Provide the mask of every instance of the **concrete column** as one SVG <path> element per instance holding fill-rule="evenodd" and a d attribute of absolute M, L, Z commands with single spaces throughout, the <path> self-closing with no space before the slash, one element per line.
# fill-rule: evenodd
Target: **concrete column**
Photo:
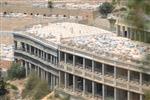
<path fill-rule="evenodd" d="M 76 81 L 75 80 L 75 76 L 73 74 L 73 92 L 75 92 L 75 87 L 76 89 L 75 85 L 76 87 L 75 83 Z"/>
<path fill-rule="evenodd" d="M 65 90 L 67 87 L 67 74 L 65 72 Z"/>
<path fill-rule="evenodd" d="M 61 84 L 61 72 L 59 70 L 59 78 L 58 83 L 59 81 L 58 85 L 60 88 Z"/>
<path fill-rule="evenodd" d="M 130 100 L 130 92 L 128 90 L 127 99 L 128 100 Z"/>
<path fill-rule="evenodd" d="M 116 88 L 114 88 L 114 100 L 116 100 L 117 99 Z"/>
<path fill-rule="evenodd" d="M 53 88 L 53 75 L 51 73 L 51 86 L 50 86 L 52 90 Z"/>
<path fill-rule="evenodd" d="M 102 88 L 102 100 L 105 100 L 105 87 L 103 83 Z"/>
<path fill-rule="evenodd" d="M 73 55 L 73 66 L 75 66 L 75 55 Z"/>
<path fill-rule="evenodd" d="M 64 53 L 64 58 L 66 64 L 66 53 Z"/>
<path fill-rule="evenodd" d="M 25 64 L 26 76 L 27 78 L 28 73 L 27 62 L 25 60 Z"/>
<path fill-rule="evenodd" d="M 83 79 L 83 95 L 85 95 L 86 88 L 85 84 L 86 86 L 85 82 L 85 79 Z"/>
<path fill-rule="evenodd" d="M 46 61 L 48 61 L 48 53 L 46 53 Z"/>
<path fill-rule="evenodd" d="M 130 70 L 128 70 L 128 83 L 127 88 L 129 89 L 130 77 Z"/>
<path fill-rule="evenodd" d="M 25 52 L 27 52 L 27 44 L 24 44 L 25 48 Z"/>
<path fill-rule="evenodd" d="M 37 69 L 38 73 L 38 76 L 40 76 L 40 70 L 39 66 L 37 66 L 38 70 Z"/>
<path fill-rule="evenodd" d="M 83 69 L 85 69 L 85 58 L 83 58 Z"/>
<path fill-rule="evenodd" d="M 142 73 L 140 71 L 140 84 L 142 87 Z"/>
<path fill-rule="evenodd" d="M 94 61 L 92 59 L 92 72 L 94 72 Z"/>
<path fill-rule="evenodd" d="M 140 100 L 143 100 L 143 97 L 141 93 L 140 96 Z"/>
<path fill-rule="evenodd" d="M 50 61 L 52 63 L 53 56 L 51 54 L 50 57 L 51 58 Z"/>
<path fill-rule="evenodd" d="M 61 55 L 59 50 L 58 52 L 58 62 L 62 61 L 61 60 Z"/>
<path fill-rule="evenodd" d="M 31 45 L 29 45 L 29 52 L 31 55 Z"/>
<path fill-rule="evenodd" d="M 96 96 L 95 95 L 95 85 L 93 80 L 92 82 L 92 97 Z"/>
<path fill-rule="evenodd" d="M 29 70 L 30 74 L 32 70 L 31 66 L 31 63 L 29 63 Z"/>
<path fill-rule="evenodd" d="M 103 63 L 102 64 L 102 80 L 104 83 L 104 73 L 105 69 L 104 71 L 105 67 Z"/>

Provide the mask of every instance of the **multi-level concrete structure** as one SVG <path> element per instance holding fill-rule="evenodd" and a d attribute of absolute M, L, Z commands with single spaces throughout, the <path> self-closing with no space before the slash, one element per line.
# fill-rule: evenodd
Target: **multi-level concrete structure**
<path fill-rule="evenodd" d="M 143 97 L 144 91 L 150 89 L 150 69 L 147 69 L 150 65 L 148 61 L 144 66 L 141 61 L 145 54 L 150 53 L 150 45 L 132 41 L 121 37 L 117 37 L 117 35 L 104 30 L 89 26 L 79 24 L 71 23 L 54 23 L 47 26 L 38 25 L 31 28 L 26 31 L 14 32 L 15 44 L 15 57 L 16 61 L 21 62 L 21 64 L 26 70 L 26 75 L 36 70 L 38 76 L 48 81 L 51 90 L 52 89 L 56 88 L 73 95 L 77 95 L 82 96 L 88 100 L 94 99 L 95 100 L 144 100 Z M 143 67 L 143 69 L 140 68 Z"/>
<path fill-rule="evenodd" d="M 143 17 L 145 23 L 145 27 L 146 26 L 149 28 L 141 29 L 136 27 L 136 25 L 130 24 L 128 23 L 133 21 L 126 18 L 127 14 L 127 11 L 122 11 L 118 10 L 118 13 L 114 15 L 117 17 L 116 20 L 116 32 L 118 35 L 119 36 L 130 38 L 130 39 L 139 41 L 143 42 L 150 43 L 150 28 L 149 30 L 150 24 L 150 19 L 149 15 L 144 14 L 144 15 L 141 14 Z M 115 0 L 117 3 L 117 7 L 115 8 L 121 8 L 119 9 L 123 8 L 126 9 L 124 8 L 128 9 L 127 7 L 128 1 L 131 1 L 129 0 Z M 140 13 L 140 12 L 141 11 L 137 12 Z M 146 0 L 144 1 L 147 2 Z M 130 16 L 129 14 L 128 16 Z"/>

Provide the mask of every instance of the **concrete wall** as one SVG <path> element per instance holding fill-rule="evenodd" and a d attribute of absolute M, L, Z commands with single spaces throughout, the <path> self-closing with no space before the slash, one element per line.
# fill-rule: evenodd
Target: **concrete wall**
<path fill-rule="evenodd" d="M 18 6 L 14 5 L 4 5 L 4 6 L 0 8 L 0 12 L 4 13 L 2 12 L 12 13 L 10 12 L 17 13 L 23 13 L 30 14 L 32 13 L 33 15 L 38 14 L 49 16 L 53 14 L 56 15 L 66 15 L 66 17 L 73 16 L 82 16 L 84 20 L 88 20 L 88 22 L 90 22 L 94 20 L 97 16 L 99 14 L 97 14 L 98 12 L 97 11 L 83 10 L 74 10 L 64 9 L 52 8 L 54 9 L 46 8 L 41 8 L 29 6 L 16 5 Z"/>

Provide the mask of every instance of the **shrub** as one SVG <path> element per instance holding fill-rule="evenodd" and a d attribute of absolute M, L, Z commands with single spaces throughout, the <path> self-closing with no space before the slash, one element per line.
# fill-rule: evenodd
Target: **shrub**
<path fill-rule="evenodd" d="M 13 79 L 17 78 L 20 79 L 25 77 L 25 68 L 20 66 L 19 64 L 13 63 L 11 67 L 8 71 L 8 79 Z"/>
<path fill-rule="evenodd" d="M 106 2 L 102 4 L 99 8 L 100 13 L 104 16 L 106 16 L 110 13 L 111 13 L 114 7 L 113 6 L 111 3 Z"/>
<path fill-rule="evenodd" d="M 39 100 L 49 93 L 50 92 L 48 87 L 48 83 L 46 81 L 42 80 L 41 81 L 39 77 L 38 79 L 38 77 L 35 73 L 31 73 L 29 76 L 29 77 L 25 86 L 25 88 L 22 93 L 22 97 L 24 98 L 28 97 L 33 99 L 34 100 Z"/>

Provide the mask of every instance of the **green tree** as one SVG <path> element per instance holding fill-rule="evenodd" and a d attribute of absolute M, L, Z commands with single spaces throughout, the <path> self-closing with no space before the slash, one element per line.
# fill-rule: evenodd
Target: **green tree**
<path fill-rule="evenodd" d="M 20 66 L 20 64 L 13 63 L 11 67 L 8 71 L 8 77 L 9 79 L 13 79 L 17 78 L 20 79 L 25 77 L 25 68 Z"/>
<path fill-rule="evenodd" d="M 114 7 L 113 6 L 111 3 L 106 2 L 102 4 L 99 8 L 100 13 L 105 17 L 110 13 L 111 13 Z"/>
<path fill-rule="evenodd" d="M 41 80 L 35 73 L 31 73 L 29 76 L 25 86 L 25 88 L 22 93 L 22 97 L 25 98 L 30 97 L 28 98 L 32 98 L 32 100 L 39 100 L 45 96 L 50 92 L 48 87 L 48 83 L 44 80 Z"/>
<path fill-rule="evenodd" d="M 45 96 L 50 92 L 48 87 L 48 83 L 47 82 L 43 80 L 44 81 L 41 81 L 38 83 L 33 91 L 33 99 L 36 100 L 41 99 Z"/>
<path fill-rule="evenodd" d="M 133 39 L 147 42 L 149 42 L 150 38 L 148 35 L 146 40 L 144 40 L 144 33 L 142 33 L 146 30 L 149 30 L 150 25 L 150 21 L 149 17 L 150 13 L 150 5 L 149 0 L 128 0 L 127 6 L 128 10 L 127 8 L 126 18 L 125 16 L 126 21 L 129 25 L 134 26 L 134 28 L 140 32 L 140 33 L 135 32 L 135 38 Z M 149 34 L 148 32 L 147 35 Z M 141 37 L 140 39 L 138 38 Z"/>
<path fill-rule="evenodd" d="M 144 95 L 145 95 L 145 96 L 144 100 L 150 100 L 150 90 L 148 91 L 146 91 Z"/>
<path fill-rule="evenodd" d="M 48 1 L 48 8 L 53 8 L 53 4 L 52 1 Z"/>

